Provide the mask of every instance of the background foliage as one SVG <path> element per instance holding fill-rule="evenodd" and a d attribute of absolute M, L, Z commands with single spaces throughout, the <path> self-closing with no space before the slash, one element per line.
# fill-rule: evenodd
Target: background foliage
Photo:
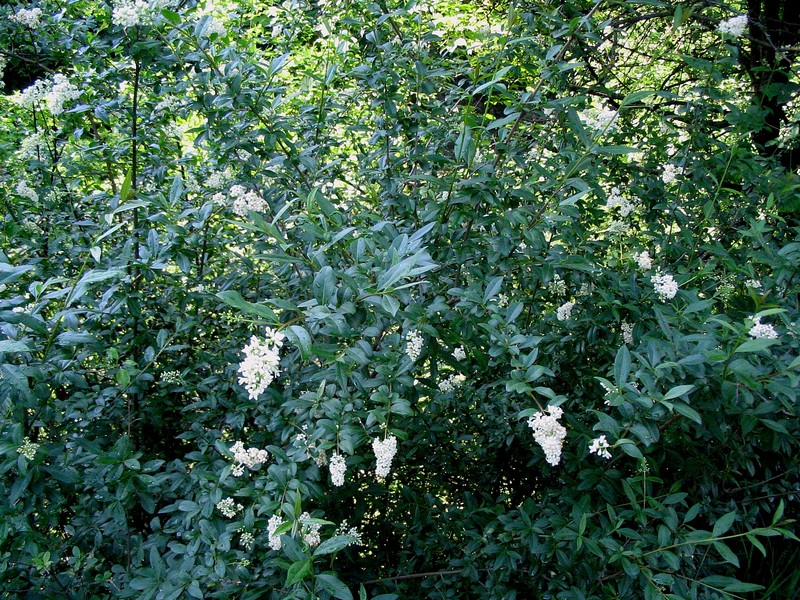
<path fill-rule="evenodd" d="M 643 598 L 796 598 L 800 553 L 793 518 L 798 510 L 798 318 L 800 247 L 797 96 L 798 8 L 790 2 L 525 2 L 248 2 L 200 4 L 187 0 L 108 4 L 80 0 L 43 0 L 35 6 L 4 4 L 0 43 L 4 67 L 0 146 L 3 249 L 0 255 L 0 591 L 32 598 Z M 244 346 L 267 325 L 286 334 L 277 378 L 253 399 L 238 381 Z M 525 420 L 550 405 L 561 407 L 566 434 L 559 464 L 549 465 Z M 372 442 L 393 435 L 399 446 L 387 478 L 376 478 Z M 268 450 L 270 458 L 236 476 L 233 444 Z M 347 460 L 344 485 L 333 485 L 327 461 L 338 452 Z M 718 24 L 743 13 L 750 19 L 740 38 L 718 30 Z M 675 297 L 657 293 L 658 274 L 675 277 Z M 264 199 L 253 211 L 233 207 L 245 191 Z M 588 452 L 598 436 L 606 435 L 610 460 Z M 423 338 L 419 357 L 408 355 L 409 334 Z M 30 85 L 48 81 L 35 98 Z M 220 509 L 231 497 L 233 516 Z"/>

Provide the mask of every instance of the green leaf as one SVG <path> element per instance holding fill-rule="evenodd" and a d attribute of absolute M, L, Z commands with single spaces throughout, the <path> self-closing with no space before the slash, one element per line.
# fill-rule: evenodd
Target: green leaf
<path fill-rule="evenodd" d="M 336 552 L 346 547 L 355 541 L 352 536 L 342 535 L 337 535 L 324 541 L 318 546 L 314 552 L 314 557 Z"/>
<path fill-rule="evenodd" d="M 670 389 L 664 397 L 664 400 L 670 400 L 687 394 L 694 389 L 695 385 L 680 385 L 674 387 Z"/>
<path fill-rule="evenodd" d="M 718 519 L 715 524 L 712 531 L 712 536 L 716 538 L 721 536 L 727 532 L 730 529 L 734 522 L 736 517 L 736 511 L 731 511 Z"/>
<path fill-rule="evenodd" d="M 216 296 L 225 303 L 244 312 L 256 315 L 270 321 L 274 324 L 278 323 L 279 319 L 271 309 L 263 305 L 250 302 L 244 299 L 239 292 L 232 290 L 226 290 L 217 293 Z"/>
<path fill-rule="evenodd" d="M 714 547 L 726 561 L 738 567 L 740 566 L 738 558 L 727 545 L 722 542 L 714 542 L 713 545 Z"/>
<path fill-rule="evenodd" d="M 699 424 L 702 424 L 702 419 L 699 413 L 689 406 L 685 404 L 678 402 L 673 405 L 673 409 L 680 414 L 694 421 Z"/>
<path fill-rule="evenodd" d="M 287 573 L 286 585 L 290 586 L 302 580 L 311 573 L 313 564 L 311 558 L 307 558 L 307 559 L 294 562 L 290 566 Z"/>
<path fill-rule="evenodd" d="M 312 340 L 309 333 L 304 327 L 297 325 L 291 325 L 284 331 L 287 337 L 299 350 L 302 358 L 309 358 L 312 354 Z"/>
<path fill-rule="evenodd" d="M 317 583 L 334 597 L 340 600 L 353 600 L 353 596 L 348 587 L 334 575 L 324 573 L 317 575 Z"/>
<path fill-rule="evenodd" d="M 132 195 L 132 187 L 133 171 L 130 167 L 127 172 L 121 188 L 120 195 L 120 204 L 125 204 Z"/>
<path fill-rule="evenodd" d="M 657 92 L 650 90 L 640 90 L 631 93 L 627 96 L 625 98 L 621 104 L 621 108 L 637 103 L 646 98 L 650 96 L 655 94 Z"/>
<path fill-rule="evenodd" d="M 777 525 L 780 521 L 783 516 L 784 512 L 784 508 L 785 508 L 783 499 L 781 499 L 773 517 L 771 524 L 773 526 Z"/>
<path fill-rule="evenodd" d="M 490 279 L 486 287 L 483 298 L 483 302 L 486 303 L 497 294 L 500 290 L 503 284 L 504 276 L 500 276 L 498 277 L 494 277 Z"/>
<path fill-rule="evenodd" d="M 780 342 L 776 339 L 752 339 L 754 340 L 749 340 L 741 344 L 735 349 L 734 353 L 749 353 L 761 351 Z"/>
<path fill-rule="evenodd" d="M 617 350 L 614 366 L 614 375 L 616 386 L 621 388 L 627 383 L 631 369 L 631 356 L 627 347 L 624 345 Z"/>
<path fill-rule="evenodd" d="M 25 343 L 17 340 L 0 340 L 0 353 L 30 352 L 31 350 L 29 346 Z"/>

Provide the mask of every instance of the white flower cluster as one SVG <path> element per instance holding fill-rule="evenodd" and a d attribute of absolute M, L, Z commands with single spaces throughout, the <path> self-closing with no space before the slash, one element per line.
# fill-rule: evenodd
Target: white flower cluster
<path fill-rule="evenodd" d="M 440 392 L 445 393 L 451 392 L 465 383 L 466 377 L 462 374 L 452 374 L 440 382 L 438 385 Z"/>
<path fill-rule="evenodd" d="M 603 458 L 610 459 L 611 455 L 608 449 L 610 446 L 607 441 L 605 435 L 602 435 L 592 441 L 589 447 L 589 452 L 594 453 Z"/>
<path fill-rule="evenodd" d="M 563 442 L 566 436 L 566 428 L 561 425 L 557 420 L 563 415 L 563 411 L 560 407 L 554 406 L 548 406 L 546 410 L 549 414 L 538 412 L 528 419 L 528 425 L 533 431 L 533 435 L 535 440 L 542 448 L 545 454 L 546 461 L 552 466 L 556 466 L 560 461 L 561 453 Z"/>
<path fill-rule="evenodd" d="M 241 476 L 244 472 L 245 467 L 251 469 L 256 468 L 267 461 L 269 457 L 268 451 L 252 447 L 245 449 L 244 445 L 241 441 L 237 441 L 230 449 L 233 454 L 233 459 L 235 463 L 231 470 L 232 474 L 237 477 Z"/>
<path fill-rule="evenodd" d="M 250 550 L 254 543 L 254 537 L 252 533 L 248 532 L 242 532 L 240 538 L 240 544 L 246 549 Z"/>
<path fill-rule="evenodd" d="M 52 115 L 58 115 L 64 112 L 64 103 L 79 98 L 81 91 L 63 75 L 56 73 L 51 80 L 40 80 L 23 90 L 21 94 L 13 99 L 15 103 L 26 108 L 35 108 L 39 102 L 44 101 Z"/>
<path fill-rule="evenodd" d="M 747 15 L 739 15 L 722 21 L 718 24 L 717 31 L 723 34 L 729 35 L 735 38 L 739 38 L 744 32 L 748 24 L 748 19 Z"/>
<path fill-rule="evenodd" d="M 276 514 L 271 516 L 268 522 L 268 544 L 272 550 L 279 551 L 282 546 L 282 542 L 280 536 L 275 533 L 278 528 L 284 523 L 279 515 Z"/>
<path fill-rule="evenodd" d="M 39 202 L 39 197 L 35 190 L 34 190 L 28 185 L 26 181 L 20 180 L 17 185 L 15 191 L 20 196 L 28 199 L 35 203 Z"/>
<path fill-rule="evenodd" d="M 254 335 L 247 346 L 243 350 L 245 356 L 239 367 L 239 382 L 248 391 L 250 399 L 256 400 L 279 373 L 280 359 L 279 354 L 285 335 L 268 327 L 266 327 L 266 338 L 262 339 Z"/>
<path fill-rule="evenodd" d="M 752 279 L 748 279 L 750 280 L 745 281 L 745 286 L 751 289 L 755 290 L 762 289 L 762 284 L 760 281 Z"/>
<path fill-rule="evenodd" d="M 623 321 L 621 325 L 623 340 L 625 344 L 632 344 L 634 341 L 633 333 L 634 329 L 634 324 L 624 321 Z"/>
<path fill-rule="evenodd" d="M 649 254 L 649 251 L 645 251 L 640 253 L 632 253 L 632 258 L 639 268 L 644 271 L 652 269 L 653 264 L 652 259 Z"/>
<path fill-rule="evenodd" d="M 21 9 L 9 17 L 10 21 L 35 29 L 41 24 L 41 19 L 43 15 L 43 12 L 40 8 L 36 7 L 31 9 Z"/>
<path fill-rule="evenodd" d="M 22 444 L 17 448 L 16 452 L 24 457 L 28 460 L 33 460 L 39 447 L 39 444 L 33 442 L 27 437 L 25 437 Z"/>
<path fill-rule="evenodd" d="M 227 168 L 222 171 L 213 171 L 209 173 L 205 181 L 205 185 L 212 189 L 221 189 L 228 184 L 232 177 L 230 168 Z"/>
<path fill-rule="evenodd" d="M 605 206 L 607 210 L 612 210 L 615 208 L 620 208 L 620 214 L 623 218 L 626 217 L 634 211 L 639 200 L 636 196 L 630 200 L 622 195 L 620 189 L 616 186 L 611 189 L 606 202 Z"/>
<path fill-rule="evenodd" d="M 422 336 L 415 329 L 406 333 L 406 342 L 405 351 L 412 362 L 416 362 L 422 351 L 424 342 Z"/>
<path fill-rule="evenodd" d="M 755 339 L 777 339 L 778 335 L 777 331 L 773 325 L 760 323 L 762 317 L 755 317 L 750 317 L 750 319 L 754 324 L 749 331 L 749 335 Z"/>
<path fill-rule="evenodd" d="M 674 298 L 677 293 L 679 286 L 671 274 L 656 274 L 651 277 L 651 282 L 653 283 L 655 292 L 657 293 L 661 301 L 665 301 Z"/>
<path fill-rule="evenodd" d="M 675 182 L 678 176 L 683 174 L 684 170 L 682 167 L 679 167 L 671 163 L 668 163 L 663 166 L 662 171 L 661 179 L 665 184 L 669 184 Z"/>
<path fill-rule="evenodd" d="M 52 86 L 45 96 L 45 100 L 49 110 L 52 115 L 58 115 L 64 112 L 64 103 L 79 98 L 81 94 L 80 90 L 73 84 L 63 74 L 54 74 Z"/>
<path fill-rule="evenodd" d="M 263 212 L 267 209 L 268 205 L 262 196 L 253 190 L 248 190 L 243 186 L 238 184 L 231 187 L 230 194 L 234 198 L 232 210 L 235 214 L 242 217 L 246 217 L 250 211 L 257 212 Z"/>
<path fill-rule="evenodd" d="M 305 543 L 312 547 L 319 545 L 321 538 L 319 531 L 321 525 L 317 523 L 302 523 L 312 518 L 308 512 L 305 512 L 300 515 L 300 520 L 302 524 L 302 536 Z"/>
<path fill-rule="evenodd" d="M 361 532 L 355 527 L 349 527 L 347 521 L 343 520 L 342 522 L 335 532 L 335 536 L 344 535 L 354 538 L 354 540 L 350 545 L 363 545 L 363 540 Z"/>
<path fill-rule="evenodd" d="M 553 279 L 550 283 L 548 287 L 551 294 L 558 297 L 564 297 L 567 293 L 567 289 L 566 282 L 562 279 L 558 273 L 555 273 Z"/>
<path fill-rule="evenodd" d="M 344 484 L 346 469 L 345 457 L 337 451 L 331 457 L 329 463 L 329 469 L 333 485 L 339 487 Z"/>
<path fill-rule="evenodd" d="M 560 306 L 557 310 L 556 313 L 557 320 L 561 321 L 565 321 L 571 318 L 572 311 L 575 305 L 575 302 L 569 301 Z"/>
<path fill-rule="evenodd" d="M 112 23 L 127 28 L 151 25 L 155 22 L 161 10 L 168 8 L 173 8 L 176 4 L 175 0 L 154 0 L 150 2 L 147 0 L 121 0 L 115 4 L 112 13 Z"/>
<path fill-rule="evenodd" d="M 618 115 L 617 111 L 605 108 L 592 107 L 581 112 L 579 116 L 585 126 L 598 132 L 613 129 Z"/>
<path fill-rule="evenodd" d="M 462 361 L 466 359 L 466 354 L 464 349 L 463 346 L 459 346 L 453 351 L 452 356 L 458 361 Z"/>
<path fill-rule="evenodd" d="M 227 31 L 225 25 L 219 18 L 212 15 L 204 32 L 203 37 L 208 38 L 215 34 L 220 38 L 225 37 Z"/>
<path fill-rule="evenodd" d="M 168 384 L 179 384 L 182 380 L 180 372 L 175 370 L 167 371 L 162 373 L 160 379 L 163 383 Z"/>
<path fill-rule="evenodd" d="M 222 500 L 215 505 L 225 517 L 232 518 L 236 516 L 237 512 L 243 510 L 244 507 L 240 504 L 234 502 L 232 498 L 229 497 Z"/>
<path fill-rule="evenodd" d="M 393 459 L 397 451 L 397 442 L 396 437 L 392 435 L 382 441 L 376 437 L 373 441 L 372 447 L 376 458 L 376 475 L 380 478 L 384 478 L 389 475 Z"/>

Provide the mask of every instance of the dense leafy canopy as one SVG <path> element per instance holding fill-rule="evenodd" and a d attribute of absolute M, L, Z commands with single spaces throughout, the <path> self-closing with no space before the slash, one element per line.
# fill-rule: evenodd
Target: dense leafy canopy
<path fill-rule="evenodd" d="M 318 1 L 43 0 L 0 8 L 0 62 L 3 66 L 0 297 L 0 592 L 32 598 L 251 598 L 298 599 L 492 598 L 787 598 L 797 593 L 799 478 L 800 202 L 797 60 L 800 12 L 789 0 L 741 3 L 598 0 L 594 2 Z"/>

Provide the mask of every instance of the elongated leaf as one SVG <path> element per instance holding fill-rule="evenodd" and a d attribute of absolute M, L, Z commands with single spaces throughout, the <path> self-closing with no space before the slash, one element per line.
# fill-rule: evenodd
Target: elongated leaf
<path fill-rule="evenodd" d="M 244 299 L 239 292 L 232 290 L 226 290 L 215 294 L 218 298 L 227 304 L 244 312 L 256 315 L 276 323 L 280 320 L 271 309 L 263 305 L 250 302 Z"/>

